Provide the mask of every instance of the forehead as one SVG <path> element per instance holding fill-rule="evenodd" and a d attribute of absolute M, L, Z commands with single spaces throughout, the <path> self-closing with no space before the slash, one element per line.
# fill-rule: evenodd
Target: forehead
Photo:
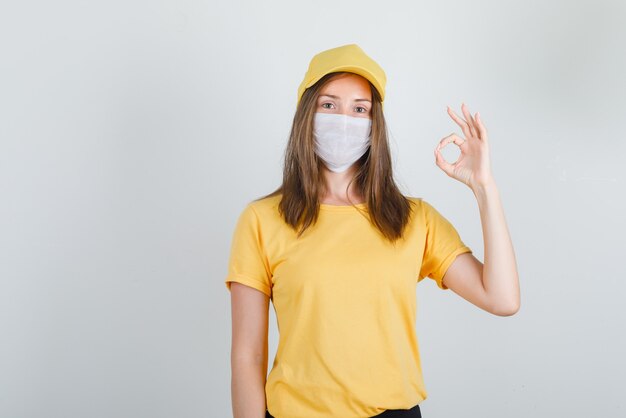
<path fill-rule="evenodd" d="M 371 99 L 371 91 L 369 83 L 364 77 L 353 73 L 349 73 L 345 74 L 342 74 L 335 77 L 320 89 L 320 95 L 327 93 L 330 93 L 336 95 L 353 96 L 352 95 L 361 97 Z"/>

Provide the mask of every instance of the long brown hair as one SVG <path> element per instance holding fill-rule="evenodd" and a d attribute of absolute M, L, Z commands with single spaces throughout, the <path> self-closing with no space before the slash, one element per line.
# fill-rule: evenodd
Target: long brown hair
<path fill-rule="evenodd" d="M 320 90 L 327 83 L 344 72 L 328 73 L 312 86 L 305 90 L 296 109 L 288 142 L 284 155 L 283 178 L 282 185 L 271 193 L 255 200 L 259 200 L 282 194 L 278 209 L 285 222 L 297 231 L 299 237 L 310 226 L 316 222 L 319 214 L 319 198 L 325 191 L 325 181 L 322 170 L 323 161 L 314 153 L 313 122 Z M 375 87 L 369 82 L 372 96 L 371 119 L 371 145 L 362 157 L 356 162 L 357 170 L 350 184 L 354 181 L 359 192 L 364 197 L 370 221 L 381 233 L 387 239 L 393 243 L 402 236 L 405 227 L 409 220 L 412 202 L 402 195 L 393 178 L 392 163 L 388 141 L 387 127 L 383 113 L 380 95 Z"/>

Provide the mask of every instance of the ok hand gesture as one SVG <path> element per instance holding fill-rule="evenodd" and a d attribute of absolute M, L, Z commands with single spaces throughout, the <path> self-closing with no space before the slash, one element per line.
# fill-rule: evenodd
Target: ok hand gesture
<path fill-rule="evenodd" d="M 442 169 L 447 175 L 464 183 L 474 190 L 478 187 L 483 187 L 493 182 L 493 178 L 490 165 L 489 148 L 489 142 L 487 132 L 478 112 L 472 117 L 466 105 L 462 103 L 461 109 L 466 119 L 460 117 L 448 106 L 448 114 L 461 128 L 466 138 L 462 138 L 454 133 L 442 138 L 435 150 L 436 165 Z M 461 154 L 454 164 L 448 163 L 441 154 L 440 150 L 451 142 L 453 142 L 460 148 Z"/>

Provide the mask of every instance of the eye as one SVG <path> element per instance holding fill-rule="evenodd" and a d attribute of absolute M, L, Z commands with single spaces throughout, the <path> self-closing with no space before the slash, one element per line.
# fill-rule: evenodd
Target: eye
<path fill-rule="evenodd" d="M 367 108 L 359 106 L 360 107 L 355 108 L 358 109 L 364 109 L 361 111 L 356 111 L 359 113 L 365 113 L 367 112 Z"/>
<path fill-rule="evenodd" d="M 332 105 L 332 103 L 330 103 L 326 102 L 326 103 L 321 104 L 321 108 L 322 107 L 326 109 L 329 109 L 329 107 L 325 107 L 325 105 Z"/>

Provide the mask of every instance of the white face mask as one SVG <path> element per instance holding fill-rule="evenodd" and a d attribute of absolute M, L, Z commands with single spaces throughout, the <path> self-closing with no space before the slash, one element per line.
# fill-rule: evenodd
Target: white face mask
<path fill-rule="evenodd" d="M 328 169 L 334 172 L 340 173 L 345 171 L 365 153 L 370 145 L 371 119 L 355 117 L 341 114 L 321 113 L 317 112 L 314 117 L 314 132 L 315 152 L 324 162 Z"/>

